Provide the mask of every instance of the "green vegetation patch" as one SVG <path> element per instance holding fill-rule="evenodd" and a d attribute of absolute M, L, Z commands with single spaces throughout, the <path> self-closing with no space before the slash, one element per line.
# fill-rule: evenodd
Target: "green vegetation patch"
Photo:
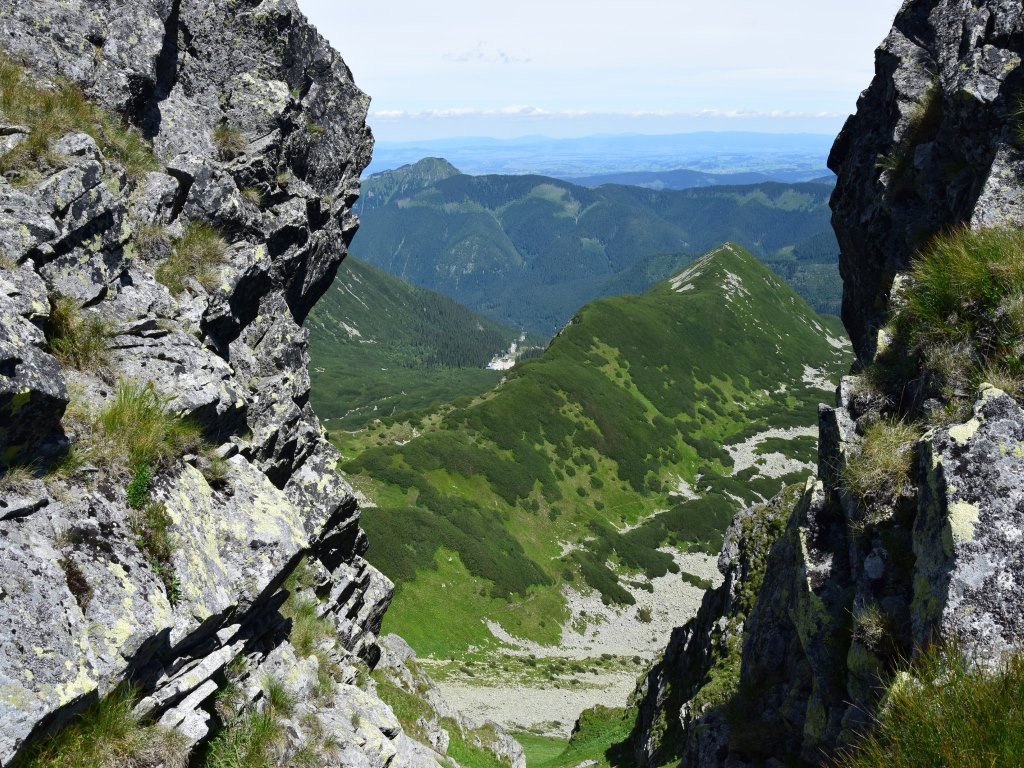
<path fill-rule="evenodd" d="M 463 395 L 476 396 L 492 388 L 501 380 L 502 372 L 484 369 L 494 356 L 508 349 L 517 332 L 469 310 L 443 295 L 410 285 L 353 257 L 346 258 L 332 287 L 318 303 L 305 324 L 310 332 L 312 403 L 320 417 L 329 421 L 332 430 L 360 428 L 376 419 L 416 419 L 416 411 L 449 402 Z"/>
<path fill-rule="evenodd" d="M 51 300 L 51 307 L 46 329 L 46 337 L 49 350 L 62 364 L 84 370 L 91 370 L 105 365 L 109 361 L 110 341 L 115 329 L 111 323 L 95 312 L 84 313 L 77 301 L 69 297 L 56 297 Z"/>
<path fill-rule="evenodd" d="M 387 627 L 409 639 L 419 652 L 456 653 L 489 640 L 477 623 L 500 614 L 506 630 L 538 641 L 552 637 L 559 615 L 539 613 L 530 621 L 495 608 L 494 599 L 538 600 L 548 610 L 562 601 L 560 586 L 571 583 L 598 591 L 606 604 L 629 605 L 635 601 L 622 579 L 642 573 L 643 582 L 678 570 L 671 555 L 657 550 L 667 544 L 683 550 L 718 552 L 725 530 L 738 506 L 774 496 L 783 484 L 803 481 L 804 471 L 780 478 L 759 477 L 755 467 L 733 474 L 733 458 L 725 448 L 769 429 L 813 425 L 822 391 L 793 376 L 806 365 L 838 374 L 850 358 L 828 344 L 831 329 L 755 258 L 735 246 L 726 246 L 697 265 L 688 277 L 692 291 L 665 283 L 640 296 L 608 299 L 586 306 L 539 358 L 519 364 L 494 392 L 474 400 L 466 399 L 408 427 L 381 427 L 360 443 L 355 437 L 338 442 L 351 458 L 341 466 L 379 505 L 363 516 L 371 543 L 368 557 L 399 585 Z M 422 606 L 434 604 L 423 591 L 428 583 L 459 597 L 449 604 L 460 625 L 477 627 L 473 632 L 443 633 L 444 643 L 415 624 L 428 619 Z M 440 551 L 456 555 L 473 584 L 458 585 L 436 578 Z M 813 443 L 805 439 L 792 444 L 775 439 L 767 448 L 804 462 L 813 456 Z M 682 478 L 700 493 L 696 500 L 670 495 Z"/>
<path fill-rule="evenodd" d="M 923 766 L 962 766 L 966 768 L 1019 765 L 1024 751 L 1024 730 L 1019 726 L 1024 715 L 1024 659 L 1018 654 L 1011 655 L 998 669 L 987 669 L 979 663 L 966 662 L 958 650 L 926 652 L 911 669 L 896 676 L 879 713 L 873 731 L 836 762 L 848 768 L 919 768 Z"/>
<path fill-rule="evenodd" d="M 97 701 L 74 718 L 71 723 L 50 736 L 42 738 L 26 750 L 11 764 L 11 768 L 101 768 L 132 765 L 141 768 L 184 768 L 188 761 L 188 752 L 184 737 L 174 731 L 148 722 L 133 713 L 137 700 L 136 692 L 132 688 L 123 686 Z"/>
<path fill-rule="evenodd" d="M 65 134 L 77 132 L 86 133 L 94 139 L 106 158 L 122 165 L 129 174 L 138 175 L 159 167 L 150 147 L 136 130 L 127 126 L 119 119 L 88 101 L 77 86 L 61 81 L 52 88 L 39 87 L 30 76 L 5 53 L 0 52 L 0 113 L 6 122 L 29 127 L 28 138 L 0 156 L 0 176 L 14 172 L 16 180 L 22 183 L 30 183 L 36 179 L 41 166 L 60 168 L 63 160 L 51 149 L 51 143 Z"/>
<path fill-rule="evenodd" d="M 142 466 L 163 467 L 186 450 L 197 448 L 201 443 L 200 430 L 198 426 L 167 410 L 165 401 L 151 383 L 141 384 L 130 381 L 122 381 L 118 385 L 113 402 L 100 413 L 97 422 L 99 434 L 93 436 L 91 452 L 111 465 L 126 466 L 136 471 Z"/>
<path fill-rule="evenodd" d="M 601 768 L 617 768 L 632 765 L 631 755 L 620 745 L 625 741 L 636 719 L 636 710 L 621 708 L 612 708 L 598 705 L 582 712 L 568 741 L 527 734 L 516 734 L 527 754 L 528 768 L 566 768 L 590 761 Z"/>
<path fill-rule="evenodd" d="M 172 294 L 178 294 L 185 290 L 190 280 L 194 280 L 210 291 L 217 285 L 217 269 L 227 258 L 227 243 L 214 228 L 204 222 L 191 222 L 180 237 L 174 240 L 169 257 L 156 268 L 155 275 L 157 281 L 168 287 Z"/>

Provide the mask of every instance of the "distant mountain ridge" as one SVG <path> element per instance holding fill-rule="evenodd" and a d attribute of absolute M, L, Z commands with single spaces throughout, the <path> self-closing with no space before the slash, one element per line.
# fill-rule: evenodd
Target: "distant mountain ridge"
<path fill-rule="evenodd" d="M 769 182 L 796 183 L 804 182 L 828 184 L 834 184 L 834 177 L 824 169 L 781 170 L 762 172 L 713 173 L 684 168 L 665 171 L 630 172 L 605 174 L 590 176 L 565 176 L 564 180 L 587 187 L 596 187 L 608 184 L 616 184 L 642 187 L 652 189 L 671 189 L 678 190 L 721 185 L 745 185 Z"/>
<path fill-rule="evenodd" d="M 724 528 L 737 508 L 774 494 L 782 483 L 800 482 L 813 464 L 816 447 L 803 435 L 815 425 L 817 406 L 851 358 L 837 318 L 821 318 L 756 258 L 738 246 L 726 243 L 641 295 L 602 299 L 584 306 L 539 358 L 519 364 L 499 387 L 475 402 L 466 401 L 391 438 L 367 440 L 358 456 L 342 467 L 379 505 L 365 516 L 371 543 L 369 555 L 399 586 L 387 623 L 422 653 L 460 653 L 471 645 L 482 649 L 495 644 L 482 619 L 500 621 L 513 635 L 557 643 L 564 585 L 589 586 L 611 604 L 630 605 L 641 597 L 625 588 L 677 568 L 659 545 L 717 551 Z M 448 620 L 441 626 L 429 619 L 441 604 Z"/>
<path fill-rule="evenodd" d="M 336 280 L 307 319 L 311 360 L 312 403 L 319 416 L 332 428 L 355 429 L 372 419 L 448 401 L 462 395 L 482 393 L 497 384 L 501 374 L 484 369 L 490 359 L 505 350 L 518 335 L 513 329 L 503 326 L 464 307 L 439 293 L 413 286 L 351 256 L 341 265 Z"/>
<path fill-rule="evenodd" d="M 357 256 L 404 280 L 442 293 L 498 321 L 548 336 L 558 330 L 582 304 L 601 296 L 642 291 L 718 243 L 731 239 L 769 264 L 820 311 L 838 313 L 839 302 L 838 249 L 830 228 L 829 185 L 764 183 L 661 191 L 612 184 L 593 189 L 546 176 L 464 175 L 446 161 L 430 158 L 365 179 L 362 225 L 352 247 Z"/>
<path fill-rule="evenodd" d="M 834 136 L 830 134 L 797 134 L 708 131 L 665 135 L 613 134 L 566 138 L 531 136 L 508 139 L 468 137 L 414 141 L 377 141 L 369 174 L 413 163 L 424 157 L 445 157 L 464 172 L 471 174 L 539 174 L 553 176 L 583 176 L 640 171 L 662 171 L 685 168 L 711 173 L 720 173 L 823 170 Z"/>

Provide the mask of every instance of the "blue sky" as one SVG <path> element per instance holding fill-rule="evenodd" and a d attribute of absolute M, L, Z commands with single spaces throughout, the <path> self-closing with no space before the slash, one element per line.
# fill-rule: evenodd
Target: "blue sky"
<path fill-rule="evenodd" d="M 486 0 L 343 2 L 336 0 L 298 0 L 300 7 L 344 56 L 359 86 L 373 97 L 371 124 L 380 140 L 406 140 L 464 136 L 578 136 L 599 133 L 671 133 L 704 130 L 740 130 L 835 133 L 855 106 L 857 95 L 871 81 L 874 50 L 888 31 L 901 0 L 700 0 L 633 0 L 629 2 L 602 0 L 520 0 L 497 3 Z"/>

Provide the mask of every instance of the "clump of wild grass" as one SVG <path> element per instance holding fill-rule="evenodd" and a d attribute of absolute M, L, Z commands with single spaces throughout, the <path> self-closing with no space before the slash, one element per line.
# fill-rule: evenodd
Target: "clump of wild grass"
<path fill-rule="evenodd" d="M 330 656 L 330 649 L 335 643 L 335 627 L 328 617 L 318 615 L 319 603 L 316 598 L 302 595 L 299 591 L 310 587 L 315 577 L 312 568 L 303 560 L 289 576 L 284 585 L 289 595 L 280 610 L 282 616 L 291 620 L 289 640 L 299 656 L 316 658 L 318 663 L 317 682 L 315 693 L 320 699 L 329 696 L 334 690 L 336 680 L 340 677 L 341 671 Z"/>
<path fill-rule="evenodd" d="M 224 262 L 227 256 L 227 243 L 215 229 L 207 224 L 199 222 L 189 223 L 183 235 L 173 242 L 170 256 L 157 267 L 155 274 L 157 281 L 168 287 L 172 294 L 178 294 L 185 290 L 189 280 L 195 280 L 208 290 L 212 290 L 216 285 L 216 268 Z"/>
<path fill-rule="evenodd" d="M 912 262 L 909 283 L 893 316 L 893 346 L 880 354 L 865 373 L 870 382 L 898 406 L 898 411 L 912 418 L 924 417 L 932 426 L 942 426 L 967 416 L 979 385 L 986 380 L 1016 397 L 1024 388 L 1024 230 L 1002 227 L 974 230 L 963 228 L 938 236 Z"/>
<path fill-rule="evenodd" d="M 209 768 L 274 768 L 281 763 L 279 758 L 283 757 L 286 744 L 286 735 L 284 721 L 294 713 L 296 701 L 279 679 L 269 676 L 263 682 L 264 700 L 262 708 L 252 708 L 241 713 L 226 725 L 211 742 L 205 765 Z"/>
<path fill-rule="evenodd" d="M 229 161 L 244 153 L 248 147 L 248 142 L 243 132 L 238 128 L 227 123 L 222 123 L 213 130 L 212 139 L 221 161 Z"/>
<path fill-rule="evenodd" d="M 135 768 L 183 768 L 187 763 L 188 749 L 184 738 L 176 732 L 147 722 L 133 713 L 137 695 L 131 687 L 121 687 L 95 703 L 75 718 L 70 724 L 48 738 L 42 739 L 13 762 L 10 768 L 121 768 L 126 765 Z"/>
<path fill-rule="evenodd" d="M 159 168 L 151 148 L 137 131 L 89 101 L 77 86 L 67 83 L 59 83 L 53 88 L 41 88 L 8 56 L 0 51 L 0 114 L 9 122 L 29 127 L 28 138 L 13 149 L 0 156 L 0 174 L 16 173 L 16 180 L 31 182 L 40 166 L 59 167 L 62 161 L 51 148 L 52 141 L 64 135 L 75 132 L 86 133 L 94 139 L 105 157 L 120 164 L 133 176 Z"/>
<path fill-rule="evenodd" d="M 907 673 L 897 677 L 879 714 L 874 728 L 859 744 L 842 754 L 836 764 L 852 768 L 919 768 L 923 766 L 956 766 L 960 768 L 984 768 L 1020 765 L 1024 749 L 1024 659 L 1018 654 L 1011 656 L 999 668 L 990 669 L 964 659 L 960 652 L 927 652 Z"/>
<path fill-rule="evenodd" d="M 858 606 L 853 613 L 853 637 L 867 648 L 877 653 L 884 653 L 894 649 L 896 640 L 894 627 L 891 619 L 876 602 Z"/>
<path fill-rule="evenodd" d="M 150 567 L 163 584 L 168 600 L 173 607 L 180 598 L 180 584 L 171 559 L 177 547 L 171 529 L 173 522 L 164 504 L 159 502 L 150 502 L 130 517 L 130 525 L 135 538 L 136 544 L 146 557 Z"/>
<path fill-rule="evenodd" d="M 862 502 L 887 501 L 909 492 L 912 488 L 912 472 L 914 456 L 914 447 L 920 435 L 920 430 L 916 425 L 900 421 L 883 419 L 867 428 L 859 452 L 849 457 L 844 469 L 845 486 Z"/>
<path fill-rule="evenodd" d="M 242 197 L 247 201 L 257 207 L 262 207 L 263 203 L 263 193 L 257 187 L 245 187 L 240 190 Z"/>
<path fill-rule="evenodd" d="M 51 300 L 51 310 L 46 329 L 46 334 L 49 350 L 62 364 L 82 370 L 90 370 L 104 366 L 109 362 L 109 340 L 114 334 L 113 325 L 96 313 L 83 313 L 78 303 L 69 297 L 58 297 Z"/>
<path fill-rule="evenodd" d="M 118 386 L 113 402 L 102 411 L 97 420 L 99 434 L 94 436 L 93 450 L 110 465 L 130 467 L 136 473 L 141 466 L 157 468 L 166 466 L 175 458 L 187 451 L 197 448 L 201 443 L 200 430 L 198 426 L 167 410 L 165 400 L 159 394 L 151 382 L 144 384 L 123 380 Z"/>
<path fill-rule="evenodd" d="M 1002 363 L 1019 369 L 1022 365 L 1019 359 L 1024 349 L 1024 230 L 1002 227 L 974 230 L 963 228 L 937 238 L 913 263 L 911 273 L 913 284 L 897 317 L 899 330 L 905 334 L 913 347 L 921 348 L 970 343 L 975 363 Z"/>
<path fill-rule="evenodd" d="M 0 469 L 0 494 L 10 494 L 25 493 L 31 490 L 36 479 L 35 473 L 28 467 L 19 465 Z"/>
<path fill-rule="evenodd" d="M 132 241 L 144 258 L 150 258 L 155 257 L 164 258 L 172 251 L 173 241 L 165 227 L 159 224 L 135 222 L 133 226 Z"/>

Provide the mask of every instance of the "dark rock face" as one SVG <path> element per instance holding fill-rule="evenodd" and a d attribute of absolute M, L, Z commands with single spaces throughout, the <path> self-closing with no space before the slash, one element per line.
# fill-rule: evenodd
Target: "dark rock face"
<path fill-rule="evenodd" d="M 394 766 L 401 726 L 387 707 L 356 683 L 381 655 L 375 638 L 393 586 L 361 558 L 366 546 L 351 490 L 333 470 L 338 458 L 310 407 L 304 317 L 332 280 L 358 223 L 351 210 L 373 143 L 365 121 L 369 99 L 357 89 L 344 62 L 306 21 L 293 0 L 0 0 L 0 43 L 41 88 L 65 80 L 79 85 L 90 100 L 121 116 L 153 144 L 156 169 L 131 175 L 83 132 L 55 137 L 51 157 L 31 178 L 0 178 L 0 465 L 45 466 L 72 446 L 85 459 L 43 479 L 0 470 L 0 764 L 6 764 L 31 740 L 128 678 L 142 687 L 141 709 L 194 744 L 209 737 L 216 694 L 229 663 L 241 661 L 246 671 L 236 680 L 245 702 L 257 701 L 266 675 L 283 674 L 298 702 L 281 762 L 302 745 L 311 715 L 341 742 L 345 765 Z M 125 493 L 131 470 L 91 453 L 99 413 L 113 401 L 119 382 L 153 385 L 167 409 L 200 425 L 210 454 L 180 456 L 157 468 L 149 497 L 161 507 L 173 548 L 161 564 L 140 543 L 138 516 Z M 304 593 L 332 628 L 333 694 L 314 697 L 318 661 L 293 649 L 280 607 L 289 594 L 285 581 L 303 560 Z M 78 371 L 49 354 L 44 334 L 57 296 L 107 325 L 103 363 Z M 207 280 L 188 279 L 183 290 L 173 292 L 154 278 L 173 245 L 194 223 L 211 227 L 224 240 L 224 256 Z M 29 129 L 5 123 L 0 113 L 0 155 L 25 140 Z"/>
<path fill-rule="evenodd" d="M 876 331 L 887 321 L 889 291 L 895 274 L 906 269 L 913 254 L 934 233 L 957 225 L 984 226 L 999 223 L 1024 224 L 1020 180 L 1024 156 L 1018 148 L 1019 120 L 1013 116 L 1024 87 L 1024 71 L 1020 67 L 1024 41 L 1024 16 L 1018 4 L 1004 0 L 907 2 L 896 18 L 893 29 L 876 53 L 876 76 L 858 102 L 857 113 L 848 120 L 832 150 L 829 165 L 839 177 L 832 199 L 833 223 L 841 248 L 840 268 L 844 283 L 843 319 L 859 356 L 866 361 L 874 355 Z"/>
<path fill-rule="evenodd" d="M 864 428 L 878 419 L 883 409 L 864 378 L 850 375 L 841 382 L 836 406 L 819 408 L 819 468 L 771 549 L 757 597 L 740 630 L 743 646 L 738 680 L 726 708 L 694 718 L 692 708 L 712 683 L 708 662 L 720 653 L 719 628 L 734 620 L 735 604 L 724 591 L 708 595 L 699 617 L 674 634 L 662 663 L 649 675 L 632 744 L 641 765 L 657 765 L 678 757 L 685 766 L 746 766 L 826 763 L 870 726 L 881 695 L 900 662 L 930 642 L 951 642 L 975 659 L 996 660 L 1023 641 L 1020 548 L 1024 412 L 1013 398 L 985 384 L 968 422 L 929 431 L 913 446 L 915 483 L 882 499 L 856 499 L 843 481 L 845 466 L 861 451 Z M 1017 112 L 1024 87 L 1024 12 L 1019 4 L 994 0 L 915 0 L 905 3 L 876 58 L 876 75 L 836 142 L 829 162 L 839 179 L 832 199 L 833 221 L 842 250 L 843 318 L 861 361 L 868 364 L 891 337 L 890 310 L 915 251 L 934 234 L 950 228 L 1024 224 L 1024 163 Z"/>
<path fill-rule="evenodd" d="M 707 766 L 723 764 L 729 753 L 728 703 L 738 690 L 744 627 L 752 608 L 773 546 L 783 532 L 792 506 L 801 494 L 793 487 L 764 504 L 739 512 L 726 534 L 717 566 L 725 578 L 721 586 L 707 592 L 696 617 L 673 632 L 661 661 L 648 674 L 637 690 L 638 719 L 630 739 L 638 766 L 661 766 L 678 759 L 685 765 Z"/>

